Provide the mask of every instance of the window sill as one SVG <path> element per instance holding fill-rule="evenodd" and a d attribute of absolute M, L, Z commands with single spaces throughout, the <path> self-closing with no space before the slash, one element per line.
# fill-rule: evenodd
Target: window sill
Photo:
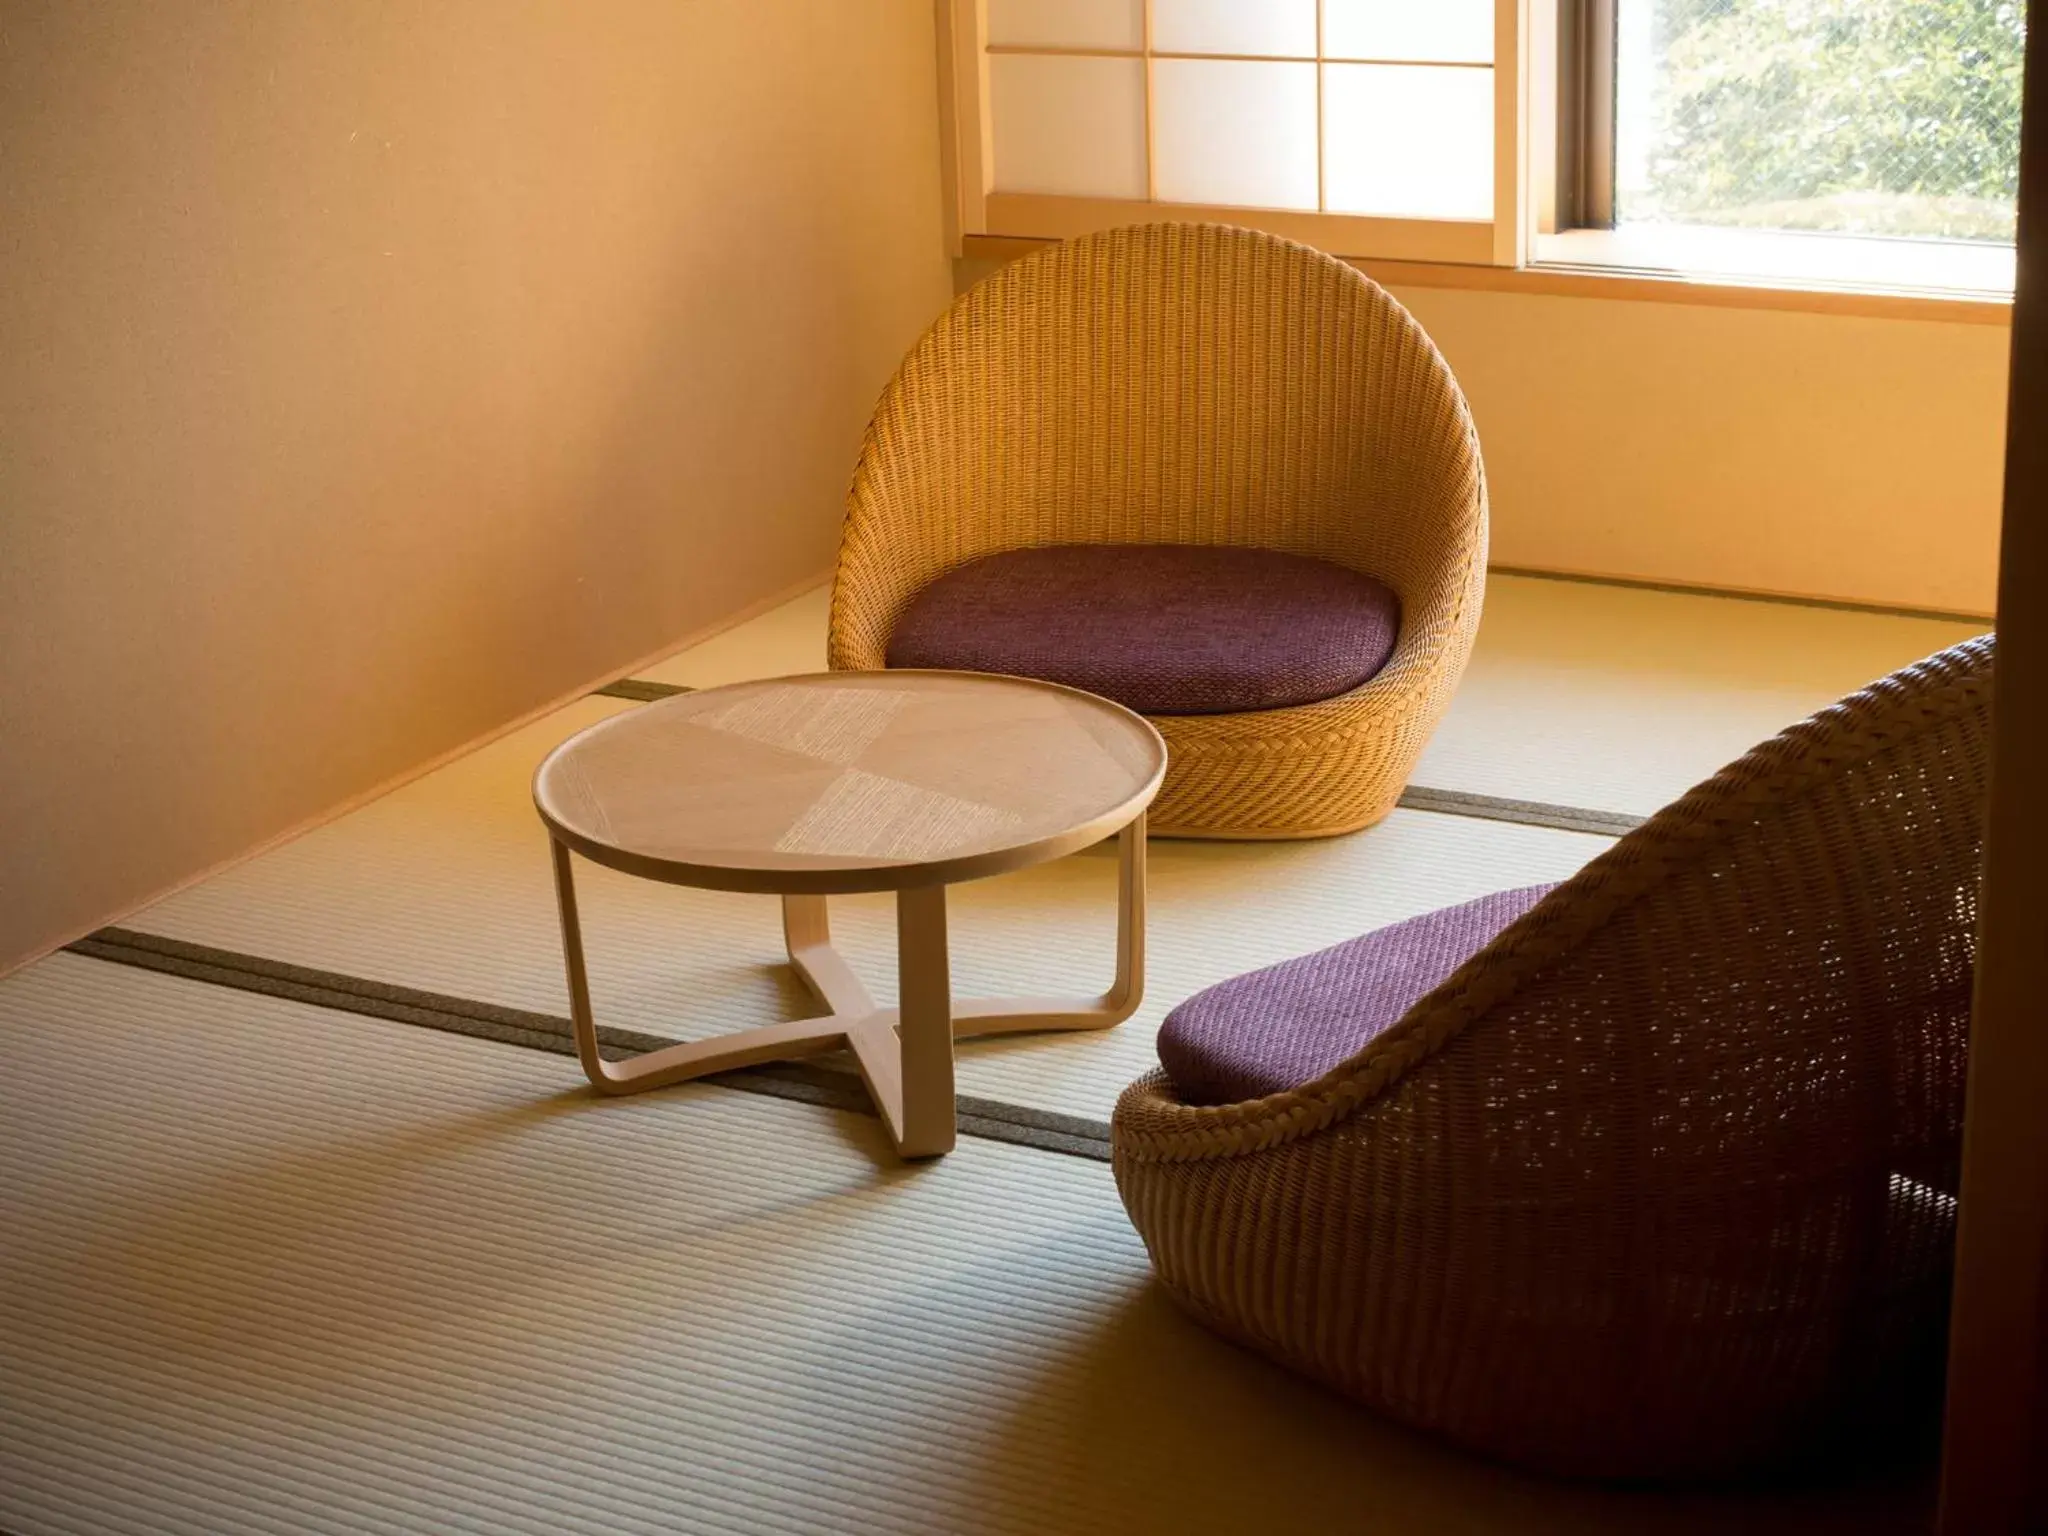
<path fill-rule="evenodd" d="M 2014 248 L 1977 243 L 1642 224 L 1607 230 L 1578 230 L 1535 237 L 1533 266 L 1740 286 L 1790 287 L 1823 292 L 1894 295 L 1977 303 L 2011 303 L 2015 270 Z"/>
<path fill-rule="evenodd" d="M 1803 277 L 1777 263 L 1778 271 L 1702 270 L 1690 263 L 1705 256 L 1696 243 L 1686 264 L 1675 245 L 1652 250 L 1638 239 L 1631 248 L 1620 244 L 1614 231 L 1583 231 L 1539 237 L 1531 264 L 1518 268 L 1456 263 L 1348 258 L 1351 264 L 1387 287 L 1446 288 L 1713 307 L 1758 309 L 1999 326 L 2010 326 L 2012 254 L 1999 248 L 1965 253 L 1983 262 L 1975 271 L 1984 287 L 1960 286 L 1950 265 L 1947 283 L 1905 283 L 1895 268 L 1883 282 L 1872 263 L 1844 278 L 1840 247 L 1938 244 L 1934 242 L 1855 241 L 1846 237 L 1758 235 L 1754 232 L 1684 230 L 1670 233 L 1738 236 L 1749 252 L 1737 266 L 1756 266 L 1755 246 L 1819 242 L 1833 264 L 1825 278 L 1812 276 L 1814 254 L 1807 256 L 1810 274 Z M 1006 262 L 1040 248 L 1047 239 L 969 234 L 961 243 L 967 258 Z M 2003 257 L 2002 269 L 1982 259 Z M 2001 269 L 2007 288 L 1996 287 Z"/>

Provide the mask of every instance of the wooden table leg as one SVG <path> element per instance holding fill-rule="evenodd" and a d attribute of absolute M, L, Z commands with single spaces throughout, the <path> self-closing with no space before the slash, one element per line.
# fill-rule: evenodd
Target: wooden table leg
<path fill-rule="evenodd" d="M 1120 832 L 1116 967 L 1111 988 L 1093 998 L 1032 997 L 965 999 L 954 1005 L 954 1024 L 957 1039 L 1031 1031 L 1099 1030 L 1118 1024 L 1135 1012 L 1143 998 L 1145 951 L 1146 821 L 1142 814 Z"/>
<path fill-rule="evenodd" d="M 956 1039 L 1025 1032 L 1052 1032 L 1106 1029 L 1123 1021 L 1138 1009 L 1144 992 L 1145 940 L 1146 828 L 1142 815 L 1124 829 L 1119 838 L 1119 893 L 1115 976 L 1108 991 L 1093 997 L 1032 996 L 958 999 L 952 1005 L 953 1032 Z M 899 1017 L 896 1009 L 878 1006 L 872 1016 L 872 1023 L 893 1027 Z"/>
<path fill-rule="evenodd" d="M 597 1087 L 604 1088 L 611 1076 L 600 1054 L 591 1005 L 579 916 L 574 889 L 570 849 L 552 837 L 550 843 L 563 943 L 567 986 L 569 990 L 573 1033 L 580 1063 L 587 1077 Z"/>
<path fill-rule="evenodd" d="M 831 944 L 828 898 L 816 895 L 786 895 L 782 897 L 785 946 L 793 970 L 829 1013 L 852 1019 L 871 1016 L 878 1010 L 874 999 L 841 954 Z"/>
<path fill-rule="evenodd" d="M 842 1016 L 800 1020 L 657 1049 L 616 1064 L 602 1058 L 592 1008 L 569 848 L 551 839 L 573 1031 L 578 1057 L 587 1078 L 599 1091 L 614 1095 L 645 1091 L 721 1071 L 830 1051 L 845 1044 L 850 1021 Z"/>
<path fill-rule="evenodd" d="M 950 1151 L 955 1144 L 956 1124 L 952 1008 L 946 920 L 946 887 L 932 886 L 898 892 L 898 946 L 902 1117 L 898 1148 L 905 1157 L 930 1157 Z"/>
<path fill-rule="evenodd" d="M 898 892 L 899 1008 L 882 1010 L 848 1028 L 847 1039 L 861 1074 L 901 1155 L 914 1158 L 940 1156 L 954 1147 L 956 1132 L 954 1067 L 945 887 L 935 886 Z"/>

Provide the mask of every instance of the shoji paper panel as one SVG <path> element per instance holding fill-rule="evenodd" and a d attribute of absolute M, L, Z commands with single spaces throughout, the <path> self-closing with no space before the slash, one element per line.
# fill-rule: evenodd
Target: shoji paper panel
<path fill-rule="evenodd" d="M 1162 201 L 1315 210 L 1319 201 L 1315 64 L 1161 59 L 1153 63 L 1155 186 Z"/>
<path fill-rule="evenodd" d="M 1493 212 L 1493 70 L 1480 68 L 1359 65 L 1325 65 L 1325 192 L 1331 212 L 1427 218 L 1489 219 Z"/>
<path fill-rule="evenodd" d="M 1088 48 L 1139 51 L 1143 48 L 1143 0 L 989 0 L 987 13 L 988 43 L 997 46 Z"/>
<path fill-rule="evenodd" d="M 1324 56 L 1331 58 L 1449 63 L 1489 63 L 1494 59 L 1494 0 L 1325 0 Z"/>
<path fill-rule="evenodd" d="M 1153 48 L 1158 51 L 1308 57 L 1316 56 L 1316 0 L 1183 0 L 1153 0 Z"/>
<path fill-rule="evenodd" d="M 995 187 L 997 191 L 1127 199 L 1147 196 L 1143 61 L 1137 59 L 997 54 L 989 58 Z"/>

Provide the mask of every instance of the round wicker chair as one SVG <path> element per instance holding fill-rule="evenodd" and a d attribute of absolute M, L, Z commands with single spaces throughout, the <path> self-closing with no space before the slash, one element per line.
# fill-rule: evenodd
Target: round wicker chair
<path fill-rule="evenodd" d="M 1491 1454 L 1553 1472 L 1623 1478 L 1722 1476 L 1853 1435 L 1858 1408 L 1908 1400 L 1913 1367 L 1938 1358 L 1953 1236 L 1988 749 L 1993 640 L 1985 636 L 1899 672 L 1765 743 L 1655 816 L 1538 903 L 1355 1055 L 1314 1081 L 1250 1102 L 1191 1108 L 1158 1073 L 1130 1087 L 1114 1114 L 1114 1163 L 1121 1194 L 1167 1288 L 1219 1330 L 1384 1412 Z"/>
<path fill-rule="evenodd" d="M 882 397 L 854 475 L 833 596 L 829 655 L 835 669 L 879 669 L 902 609 L 933 578 L 984 554 L 1054 544 L 1164 543 L 1251 546 L 1326 559 L 1386 582 L 1401 600 L 1399 641 L 1382 670 L 1356 689 L 1319 703 L 1245 713 L 1154 717 L 1171 750 L 1169 773 L 1151 816 L 1156 833 L 1270 839 L 1338 834 L 1374 823 L 1390 810 L 1463 672 L 1479 617 L 1486 564 L 1487 507 L 1479 450 L 1466 404 L 1441 356 L 1405 310 L 1356 270 L 1314 250 L 1257 232 L 1215 225 L 1161 224 L 1120 229 L 1060 244 L 1010 265 L 967 292 L 913 349 Z"/>

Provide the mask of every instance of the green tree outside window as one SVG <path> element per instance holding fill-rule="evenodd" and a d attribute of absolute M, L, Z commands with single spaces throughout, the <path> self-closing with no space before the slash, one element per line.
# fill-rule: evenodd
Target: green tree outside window
<path fill-rule="evenodd" d="M 2013 240 L 2024 21 L 2020 0 L 1623 0 L 1647 9 L 1650 73 L 1635 172 L 1617 191 L 1620 219 L 2008 242 Z"/>

